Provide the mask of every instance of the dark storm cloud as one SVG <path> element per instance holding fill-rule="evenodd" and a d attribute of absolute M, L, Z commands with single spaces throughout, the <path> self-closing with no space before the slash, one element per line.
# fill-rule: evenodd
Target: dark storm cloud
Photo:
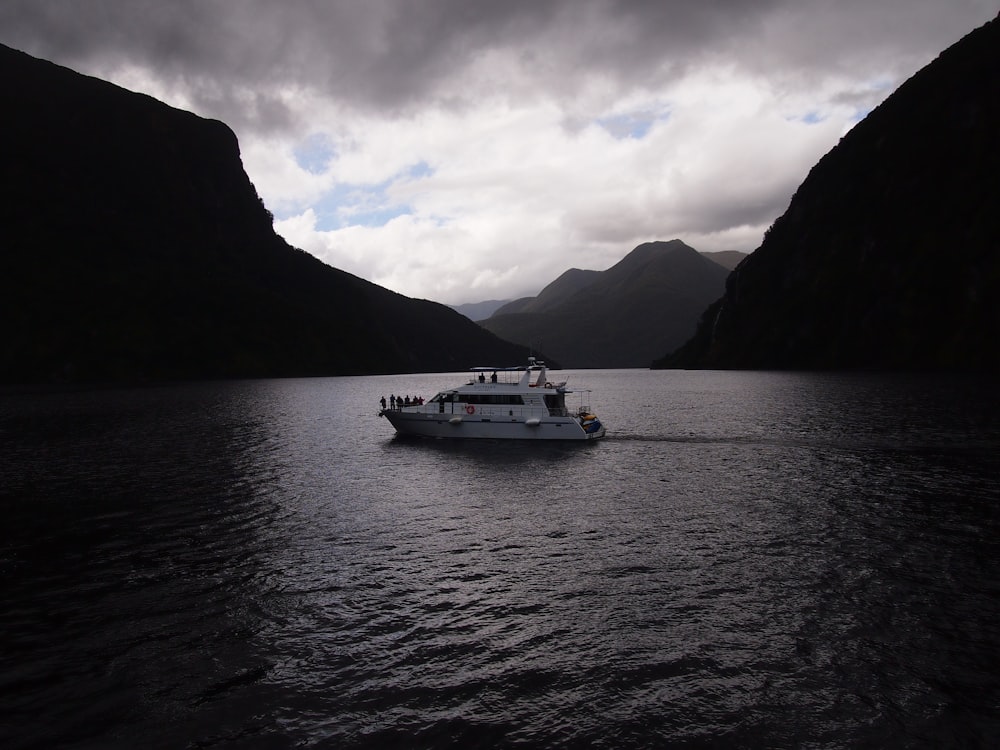
<path fill-rule="evenodd" d="M 842 65 L 878 37 L 881 54 L 907 54 L 909 38 L 918 49 L 925 41 L 927 19 L 941 3 L 928 0 L 850 0 L 833 4 L 811 0 L 589 0 L 474 2 L 467 0 L 371 0 L 364 2 L 207 2 L 203 0 L 99 0 L 88 2 L 57 0 L 7 0 L 0 7 L 3 42 L 74 67 L 105 70 L 128 63 L 147 67 L 169 83 L 189 90 L 192 100 L 212 107 L 215 116 L 244 109 L 243 91 L 261 91 L 262 101 L 249 101 L 250 117 L 273 126 L 290 117 L 265 93 L 274 88 L 298 87 L 366 109 L 408 110 L 431 100 L 467 101 L 485 93 L 451 88 L 464 69 L 489 51 L 505 51 L 516 61 L 528 85 L 551 96 L 570 96 L 592 75 L 643 87 L 708 57 L 733 55 L 765 72 L 777 73 L 790 65 L 799 70 Z M 980 5 L 973 0 L 950 2 L 953 17 L 957 6 Z"/>

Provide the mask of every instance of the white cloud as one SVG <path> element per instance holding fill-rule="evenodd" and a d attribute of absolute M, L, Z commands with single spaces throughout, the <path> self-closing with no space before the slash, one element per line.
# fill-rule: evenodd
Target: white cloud
<path fill-rule="evenodd" d="M 328 173 L 354 185 L 367 184 L 372 191 L 344 197 L 345 204 L 379 194 L 385 205 L 406 211 L 380 226 L 348 226 L 322 231 L 312 210 L 275 225 L 288 240 L 336 266 L 403 293 L 453 303 L 534 293 L 570 266 L 606 269 L 640 241 L 680 237 L 701 250 L 753 249 L 813 163 L 838 139 L 852 109 L 806 96 L 794 101 L 761 81 L 730 68 L 700 70 L 663 91 L 635 93 L 606 111 L 591 113 L 589 125 L 567 128 L 565 111 L 549 101 L 531 100 L 516 107 L 499 98 L 455 111 L 439 109 L 406 119 L 368 123 L 350 133 L 351 149 L 330 161 Z M 663 113 L 648 120 L 639 137 L 624 136 L 605 124 L 621 112 Z M 414 164 L 428 165 L 416 178 L 407 171 Z"/>

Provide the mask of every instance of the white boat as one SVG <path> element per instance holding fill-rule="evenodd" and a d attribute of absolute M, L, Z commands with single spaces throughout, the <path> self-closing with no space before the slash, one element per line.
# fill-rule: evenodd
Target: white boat
<path fill-rule="evenodd" d="M 553 383 L 548 381 L 546 365 L 530 357 L 528 366 L 508 368 L 478 367 L 472 369 L 474 375 L 468 383 L 449 390 L 442 391 L 426 402 L 410 403 L 409 398 L 391 399 L 389 406 L 379 411 L 401 435 L 461 439 L 592 440 L 605 436 L 605 427 L 582 401 L 587 391 L 572 391 L 566 388 L 566 382 Z M 580 405 L 575 411 L 566 405 L 567 394 L 581 393 Z"/>

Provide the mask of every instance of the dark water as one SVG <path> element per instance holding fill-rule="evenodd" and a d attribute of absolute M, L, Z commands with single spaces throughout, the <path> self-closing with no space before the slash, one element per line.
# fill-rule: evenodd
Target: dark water
<path fill-rule="evenodd" d="M 608 439 L 591 445 L 413 442 L 394 440 L 389 424 L 375 416 L 379 395 L 430 395 L 456 378 L 438 375 L 220 383 L 123 390 L 0 394 L 0 500 L 4 518 L 0 556 L 0 747 L 9 748 L 96 747 L 897 747 L 992 747 L 1000 737 L 1000 399 L 992 380 L 850 375 L 595 371 L 572 373 L 570 383 L 595 389 L 589 401 L 609 429 Z"/>

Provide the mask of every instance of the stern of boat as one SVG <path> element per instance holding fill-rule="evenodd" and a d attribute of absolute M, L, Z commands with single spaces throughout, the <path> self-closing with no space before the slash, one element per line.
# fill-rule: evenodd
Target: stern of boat
<path fill-rule="evenodd" d="M 605 436 L 606 429 L 597 417 L 597 416 L 587 410 L 583 409 L 578 413 L 577 418 L 588 439 L 597 439 Z"/>

